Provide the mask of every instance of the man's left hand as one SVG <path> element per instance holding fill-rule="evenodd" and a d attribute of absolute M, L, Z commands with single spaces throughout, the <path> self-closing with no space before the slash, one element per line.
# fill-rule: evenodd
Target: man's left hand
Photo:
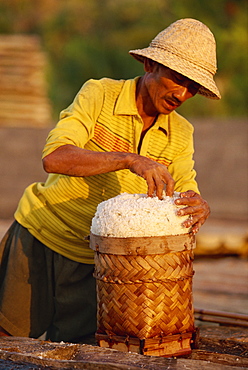
<path fill-rule="evenodd" d="M 177 214 L 181 216 L 189 215 L 189 217 L 183 224 L 184 227 L 192 227 L 192 234 L 196 234 L 209 216 L 210 214 L 210 208 L 208 204 L 200 195 L 193 191 L 189 190 L 190 191 L 180 193 L 180 198 L 175 201 L 175 205 L 185 205 L 186 207 L 179 210 Z"/>

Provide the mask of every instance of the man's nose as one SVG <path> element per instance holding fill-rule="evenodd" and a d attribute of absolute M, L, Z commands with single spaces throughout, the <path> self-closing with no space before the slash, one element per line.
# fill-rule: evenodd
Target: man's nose
<path fill-rule="evenodd" d="M 179 101 L 181 103 L 182 103 L 192 96 L 189 92 L 188 89 L 188 87 L 184 86 L 178 86 L 178 87 L 174 93 L 173 92 L 173 97 Z"/>

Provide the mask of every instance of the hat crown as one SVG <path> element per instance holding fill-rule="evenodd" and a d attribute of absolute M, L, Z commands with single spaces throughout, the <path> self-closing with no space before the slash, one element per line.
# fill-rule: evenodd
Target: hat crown
<path fill-rule="evenodd" d="M 217 69 L 216 52 L 216 45 L 214 36 L 207 26 L 195 19 L 185 18 L 172 23 L 169 27 L 162 31 L 151 41 L 150 46 L 161 49 L 174 54 L 178 57 L 194 64 L 197 66 L 206 70 L 213 75 L 215 74 Z"/>
<path fill-rule="evenodd" d="M 132 50 L 128 51 L 134 58 L 143 63 L 146 58 L 153 60 L 173 70 L 198 83 L 200 87 L 197 93 L 212 99 L 220 99 L 221 96 L 214 80 L 214 76 L 217 70 L 216 51 L 216 45 L 214 36 L 208 27 L 198 20 L 189 18 L 185 18 L 175 22 L 159 33 L 151 42 L 148 48 Z"/>

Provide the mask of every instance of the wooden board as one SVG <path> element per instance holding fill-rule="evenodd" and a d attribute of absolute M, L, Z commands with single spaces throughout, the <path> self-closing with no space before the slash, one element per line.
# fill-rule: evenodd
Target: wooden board
<path fill-rule="evenodd" d="M 193 279 L 193 299 L 195 308 L 200 308 L 233 312 L 244 314 L 248 314 L 248 258 L 242 258 L 232 257 L 228 257 L 216 258 L 212 257 L 195 259 L 194 264 L 195 273 Z"/>
<path fill-rule="evenodd" d="M 52 122 L 51 109 L 51 105 L 48 97 L 46 75 L 46 70 L 47 62 L 45 53 L 43 52 L 40 40 L 37 36 L 31 35 L 17 35 L 0 35 L 0 126 L 17 127 L 44 127 L 49 126 Z"/>
<path fill-rule="evenodd" d="M 36 369 L 35 364 L 40 370 L 45 368 L 54 369 L 77 369 L 108 370 L 123 369 L 136 370 L 140 369 L 153 370 L 183 370 L 187 369 L 196 370 L 202 369 L 207 370 L 230 370 L 236 368 L 242 370 L 248 368 L 248 329 L 242 329 L 221 327 L 215 328 L 207 326 L 200 331 L 199 349 L 193 349 L 191 355 L 181 358 L 167 358 L 152 356 L 145 356 L 134 353 L 125 353 L 112 349 L 83 344 L 63 343 L 55 343 L 27 338 L 7 337 L 0 337 L 0 369 L 8 369 L 12 362 L 12 369 Z M 235 348 L 238 348 L 238 352 L 235 352 Z M 4 363 L 5 367 L 1 367 Z"/>

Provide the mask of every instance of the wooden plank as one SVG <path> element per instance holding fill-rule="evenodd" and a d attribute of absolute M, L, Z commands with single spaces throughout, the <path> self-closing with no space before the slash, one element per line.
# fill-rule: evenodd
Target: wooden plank
<path fill-rule="evenodd" d="M 11 34 L 6 35 L 2 34 L 0 38 L 0 48 L 6 49 L 21 50 L 26 52 L 27 51 L 31 49 L 32 50 L 35 48 L 39 48 L 40 44 L 40 42 L 39 37 L 38 37 L 34 35 L 27 35 L 15 34 L 11 35 Z"/>
<path fill-rule="evenodd" d="M 199 341 L 200 341 L 199 348 L 205 350 L 218 350 L 219 353 L 227 353 L 235 355 L 241 355 L 248 356 L 248 328 L 244 328 L 227 326 L 212 326 L 204 325 L 198 329 L 200 330 Z"/>
<path fill-rule="evenodd" d="M 213 310 L 199 309 L 195 308 L 194 311 L 196 313 L 200 315 L 213 316 L 221 318 L 236 319 L 234 320 L 244 321 L 248 322 L 248 315 L 244 314 L 232 313 L 233 312 L 219 311 Z"/>
<path fill-rule="evenodd" d="M 230 257 L 195 259 L 194 266 L 195 274 L 193 280 L 193 289 L 194 307 L 201 308 L 212 310 L 227 311 L 248 315 L 248 260 L 244 258 L 231 257 Z"/>
<path fill-rule="evenodd" d="M 51 106 L 48 97 L 47 90 L 47 86 L 45 74 L 46 58 L 45 54 L 42 50 L 39 38 L 28 35 L 0 35 L 0 122 L 0 126 L 35 126 L 33 127 L 50 126 L 52 119 Z"/>
<path fill-rule="evenodd" d="M 208 361 L 220 364 L 230 365 L 240 367 L 244 366 L 244 367 L 248 368 L 248 329 L 246 328 L 234 327 L 226 326 L 201 326 L 199 332 L 198 345 L 199 349 L 195 349 L 188 357 L 190 359 L 194 359 Z"/>
<path fill-rule="evenodd" d="M 246 363 L 241 364 L 235 359 L 229 356 L 225 356 L 225 360 L 232 366 L 221 363 L 222 356 L 209 356 L 207 360 L 199 360 L 201 355 L 199 351 L 195 358 L 180 358 L 176 359 L 168 358 L 144 356 L 133 353 L 125 353 L 110 349 L 81 344 L 63 343 L 55 343 L 27 338 L 7 337 L 0 337 L 0 358 L 6 362 L 11 361 L 14 366 L 26 363 L 25 370 L 34 368 L 33 364 L 39 366 L 39 369 L 45 368 L 54 369 L 73 369 L 112 370 L 120 369 L 127 370 L 136 370 L 140 369 L 153 370 L 183 370 L 187 369 L 196 370 L 202 369 L 207 370 L 228 370 L 233 369 L 233 365 L 241 370 L 247 369 Z"/>
<path fill-rule="evenodd" d="M 248 359 L 243 357 L 226 354 L 222 354 L 214 352 L 200 350 L 196 350 L 191 352 L 190 359 L 208 361 L 217 364 L 227 365 L 234 367 L 234 366 L 239 368 L 242 367 L 247 369 L 248 367 Z"/>

